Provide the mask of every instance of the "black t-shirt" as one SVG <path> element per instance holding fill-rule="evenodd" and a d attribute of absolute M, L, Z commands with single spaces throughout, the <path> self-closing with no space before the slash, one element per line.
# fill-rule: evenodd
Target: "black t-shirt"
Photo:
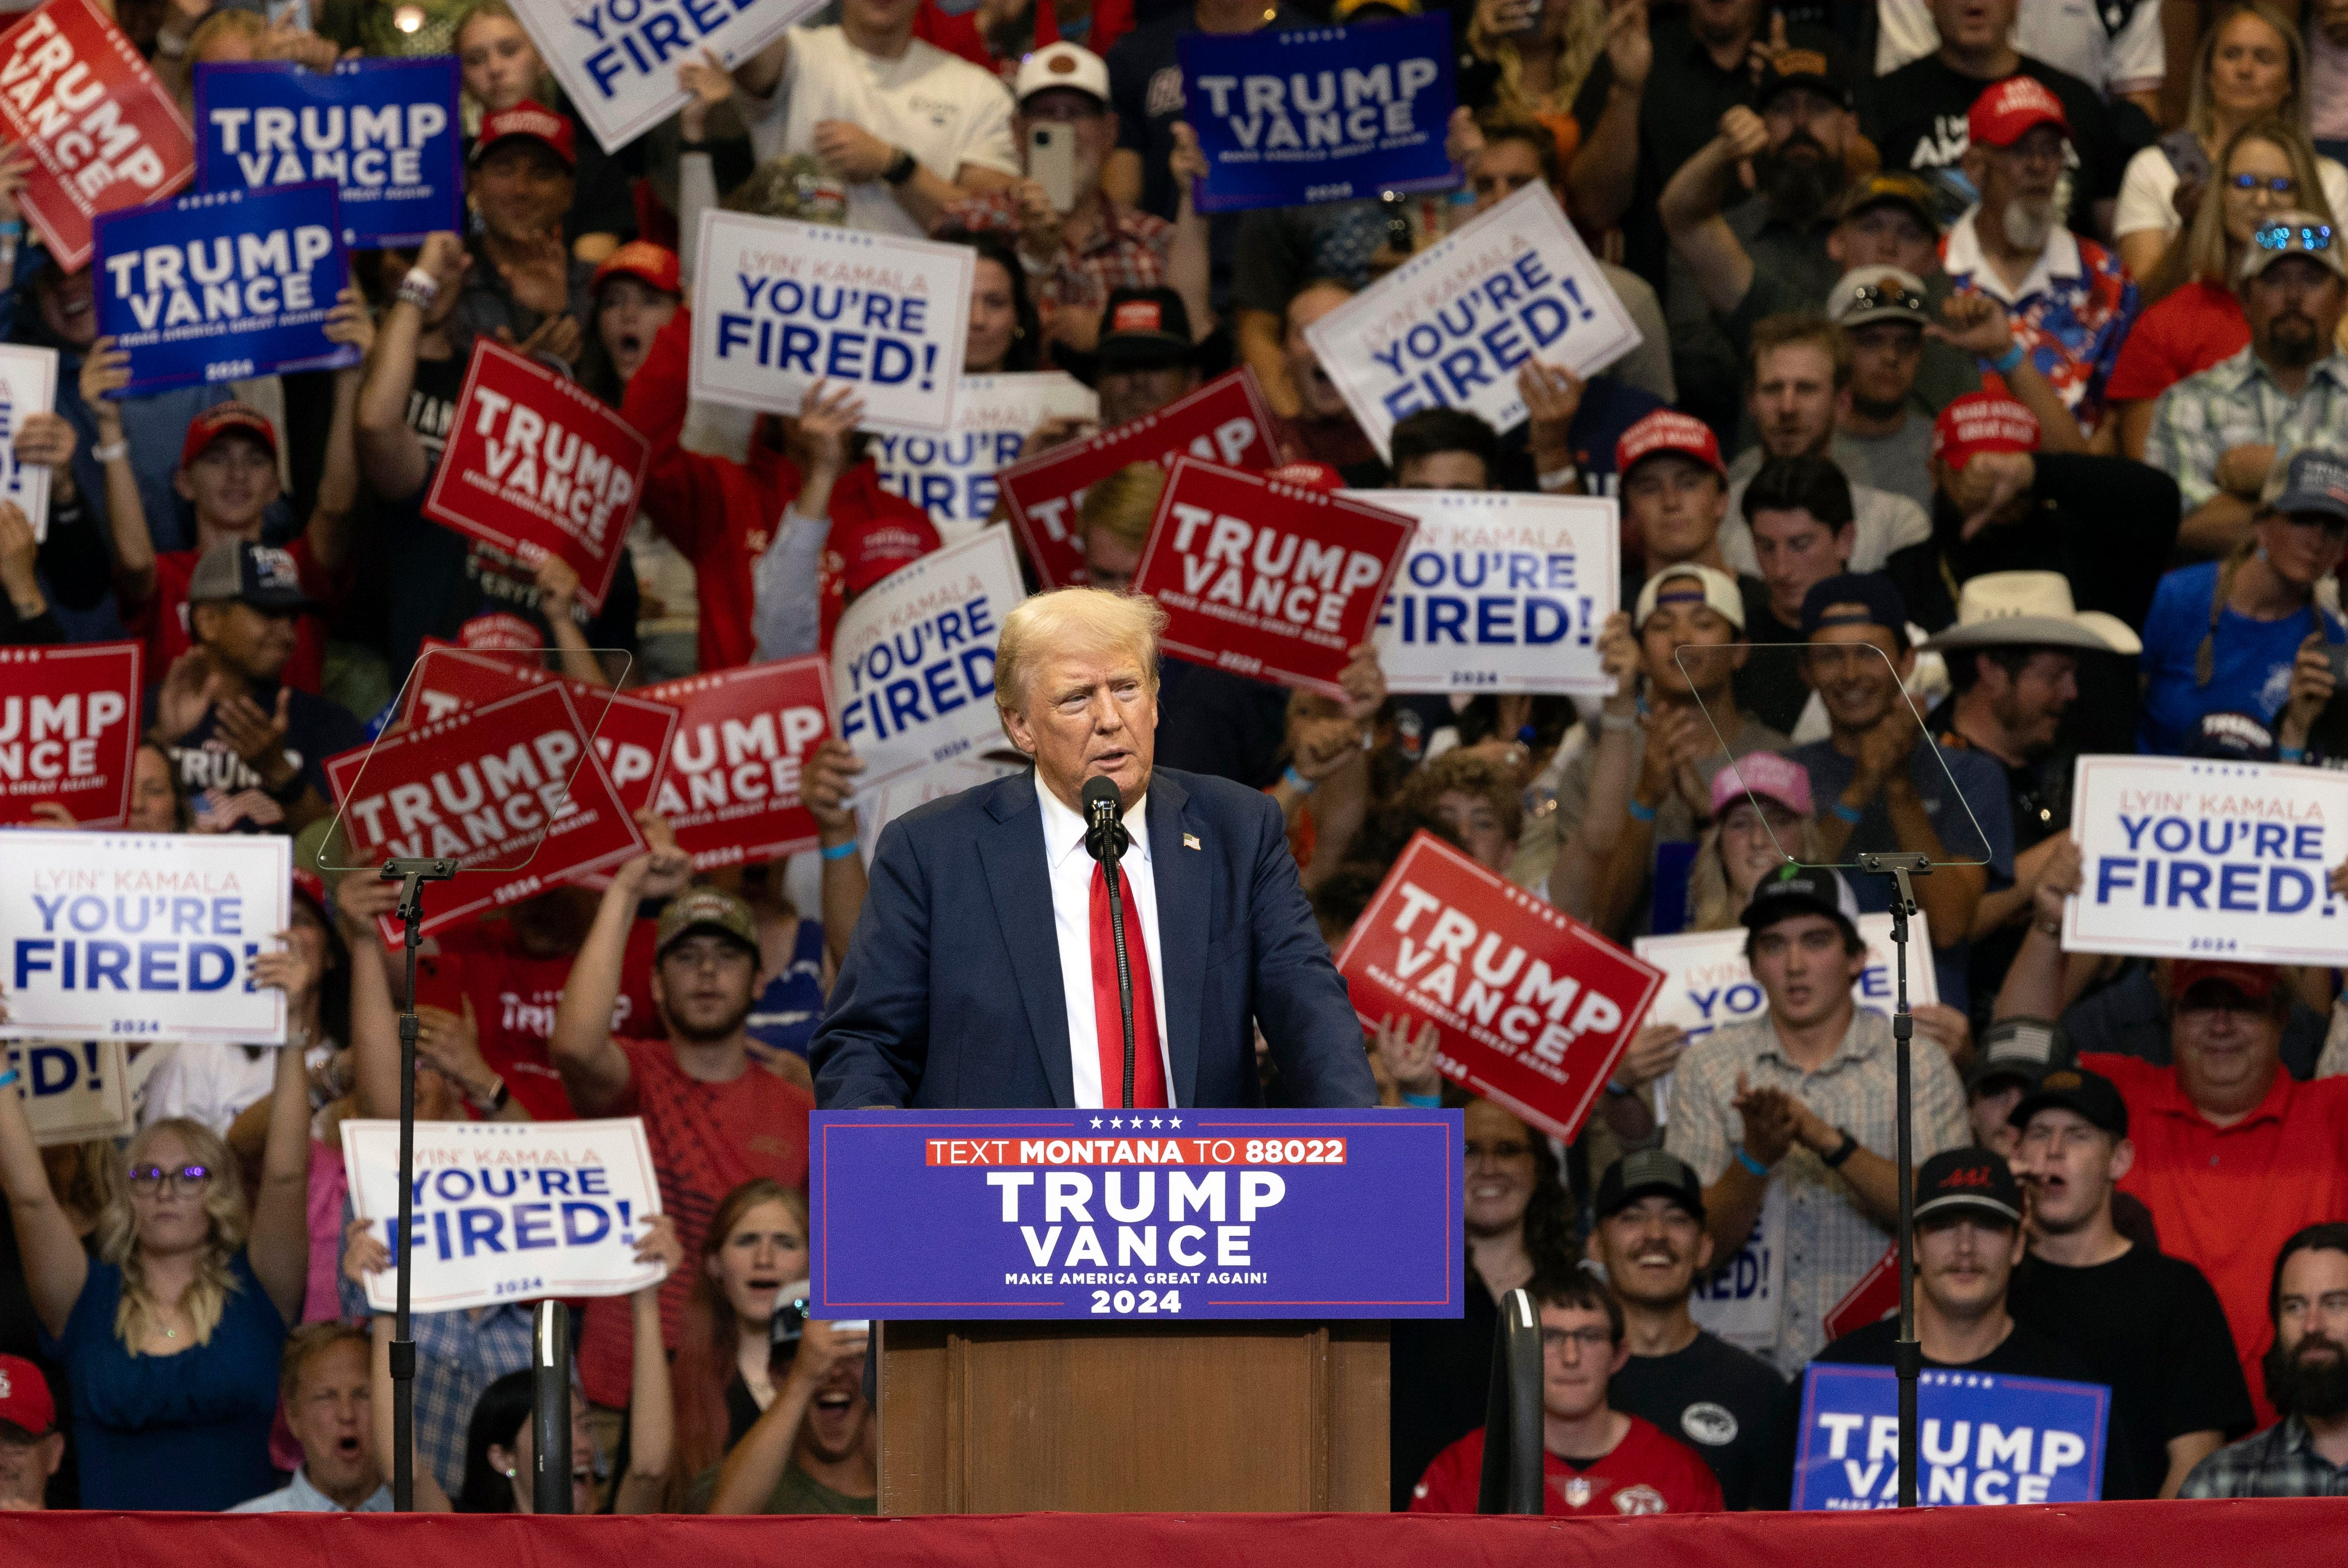
<path fill-rule="evenodd" d="M 421 503 L 430 486 L 430 473 L 414 496 L 384 499 L 378 530 L 387 646 L 396 678 L 403 678 L 425 636 L 463 642 L 468 623 L 490 616 L 510 616 L 512 639 L 475 638 L 489 646 L 535 636 L 541 646 L 552 646 L 551 631 L 540 609 L 533 572 L 506 552 L 441 526 L 422 513 Z M 467 361 L 418 359 L 405 418 L 437 466 L 461 390 Z M 590 647 L 634 649 L 640 592 L 631 555 L 624 548 L 602 611 L 580 621 Z"/>
<path fill-rule="evenodd" d="M 2103 1382 L 2079 1356 L 2040 1332 L 2017 1321 L 2007 1337 L 1985 1357 L 1956 1366 L 1923 1357 L 1923 1367 L 2088 1383 Z M 1787 1386 L 1780 1403 L 1770 1451 L 1752 1500 L 1755 1506 L 1784 1509 L 1790 1505 L 1795 1459 L 1797 1450 L 1805 1378 L 1797 1377 Z M 1813 1364 L 1893 1367 L 1898 1325 L 1895 1317 L 1869 1325 L 1829 1344 L 1814 1359 Z M 2106 1500 L 2140 1497 L 2134 1476 L 2135 1440 L 2124 1431 L 2119 1413 L 2114 1409 L 2108 1419 L 2101 1496 Z"/>
<path fill-rule="evenodd" d="M 1179 770 L 1227 778 L 1252 789 L 1266 789 L 1281 778 L 1280 752 L 1284 742 L 1288 693 L 1283 687 L 1169 656 L 1161 661 L 1155 761 Z"/>
<path fill-rule="evenodd" d="M 265 789 L 260 775 L 215 735 L 215 715 L 209 709 L 201 720 L 183 735 L 162 739 L 200 817 L 219 811 L 218 825 L 224 830 L 251 832 L 275 830 L 276 823 L 249 817 L 232 798 Z M 323 799 L 332 799 L 324 767 L 324 759 L 366 743 L 365 728 L 344 707 L 329 699 L 294 688 L 290 693 L 284 748 L 296 762 L 305 782 Z M 279 688 L 272 686 L 253 688 L 252 698 L 264 714 L 274 714 Z M 149 688 L 144 704 L 144 723 L 154 725 L 160 686 Z"/>
<path fill-rule="evenodd" d="M 2075 1268 L 2028 1256 L 2015 1272 L 2009 1291 L 2009 1308 L 2018 1321 L 2065 1346 L 2090 1367 L 2094 1379 L 2112 1387 L 2114 1447 L 2124 1430 L 2135 1448 L 2130 1468 L 2136 1491 L 2119 1493 L 2106 1487 L 2106 1496 L 2157 1497 L 2169 1466 L 2165 1443 L 2187 1433 L 2214 1429 L 2230 1441 L 2251 1430 L 2254 1412 L 2224 1314 L 2211 1285 L 2193 1264 L 2137 1247 L 2106 1264 Z"/>
<path fill-rule="evenodd" d="M 1972 104 L 1996 81 L 1963 75 L 1929 54 L 1861 88 L 1858 103 L 1861 131 L 1875 144 L 1886 170 L 1910 170 L 1953 187 L 1964 181 L 1959 166 L 1969 146 L 1968 115 Z M 2112 132 L 2107 110 L 2096 90 L 2082 80 L 2035 59 L 2021 56 L 2018 73 L 2039 80 L 2062 101 L 2075 160 L 2070 226 L 2075 232 L 2092 232 L 2092 203 L 2117 195 L 2126 159 Z M 1956 205 L 1971 205 L 1972 192 L 1967 182 Z"/>
<path fill-rule="evenodd" d="M 1608 1402 L 1613 1408 L 1641 1418 L 1693 1447 L 1713 1470 L 1729 1509 L 1746 1508 L 1753 1478 L 1766 1453 L 1784 1382 L 1767 1364 L 1704 1330 L 1683 1350 L 1657 1357 L 1633 1355 L 1608 1384 Z"/>
<path fill-rule="evenodd" d="M 1498 1309 L 1478 1274 L 1464 1263 L 1464 1315 L 1455 1319 L 1396 1319 L 1390 1328 L 1390 1461 L 1392 1510 L 1397 1513 L 1408 1510 L 1413 1490 L 1438 1453 L 1485 1421 Z"/>
<path fill-rule="evenodd" d="M 1807 704 L 1810 689 L 1798 679 L 1797 662 L 1789 655 L 1756 653 L 1735 676 L 1732 686 L 1739 707 L 1761 723 L 1789 736 Z M 1739 582 L 1746 619 L 1740 641 L 1756 645 L 1797 645 L 1807 642 L 1798 624 L 1787 624 L 1773 614 L 1766 584 L 1757 577 L 1741 573 Z"/>

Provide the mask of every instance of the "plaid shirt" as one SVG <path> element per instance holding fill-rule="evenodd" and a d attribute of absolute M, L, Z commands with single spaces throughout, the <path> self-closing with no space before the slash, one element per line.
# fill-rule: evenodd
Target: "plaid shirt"
<path fill-rule="evenodd" d="M 1692 1166 L 1707 1187 L 1725 1174 L 1743 1133 L 1741 1116 L 1731 1108 L 1740 1073 L 1754 1086 L 1783 1088 L 1886 1161 L 1896 1157 L 1896 1062 L 1890 1019 L 1870 1008 L 1859 1008 L 1844 1038 L 1823 1067 L 1807 1072 L 1786 1057 L 1768 1016 L 1715 1030 L 1692 1046 L 1675 1071 L 1664 1147 Z M 1787 1186 L 1785 1287 L 1776 1347 L 1758 1352 L 1783 1375 L 1795 1377 L 1825 1343 L 1824 1317 L 1885 1252 L 1892 1235 L 1862 1211 L 1854 1190 L 1814 1152 L 1797 1145 L 1775 1167 L 1770 1181 Z M 1913 1154 L 1917 1161 L 1969 1141 L 1963 1089 L 1944 1052 L 1922 1040 L 1913 1047 Z"/>
<path fill-rule="evenodd" d="M 490 1382 L 531 1365 L 532 1303 L 518 1302 L 480 1309 L 411 1314 L 411 1330 L 417 1352 L 414 1399 L 415 1437 L 419 1460 L 453 1501 L 463 1483 L 468 1428 L 474 1407 Z M 339 1280 L 344 1317 L 365 1322 L 371 1314 L 363 1291 L 345 1278 Z"/>
<path fill-rule="evenodd" d="M 1074 305 L 1100 311 L 1113 289 L 1158 287 L 1165 284 L 1174 226 L 1155 215 L 1116 202 L 1104 194 L 1100 197 L 1102 222 L 1081 252 L 1066 238 L 1048 272 L 1038 275 L 1029 263 L 1028 286 L 1042 315 Z M 1002 232 L 1016 245 L 1018 234 L 1018 205 L 1014 188 L 963 199 L 947 207 L 932 225 L 932 232 L 950 228 Z"/>
<path fill-rule="evenodd" d="M 2185 1499 L 2252 1499 L 2348 1497 L 2348 1468 L 2335 1467 L 2313 1450 L 2307 1429 L 2296 1416 L 2286 1416 L 2281 1422 L 2264 1431 L 2215 1451 L 2199 1462 L 2185 1480 L 2178 1495 Z"/>
<path fill-rule="evenodd" d="M 2172 475 L 2178 482 L 2183 512 L 2189 514 L 2219 493 L 2216 475 L 2220 457 L 2230 447 L 2271 445 L 2284 454 L 2304 445 L 2336 447 L 2348 436 L 2348 358 L 2336 350 L 2310 367 L 2304 387 L 2295 398 L 2282 390 L 2252 347 L 2246 346 L 2229 358 L 2171 385 L 2158 397 L 2147 439 L 2145 461 Z"/>
<path fill-rule="evenodd" d="M 1975 290 L 2000 301 L 2009 312 L 2013 332 L 2034 365 L 2078 418 L 2083 430 L 2092 430 L 2103 414 L 2106 385 L 2139 307 L 2137 287 L 2117 258 L 2096 243 L 2059 226 L 2053 231 L 2039 259 L 2019 290 L 2011 290 L 1984 257 L 1974 228 L 1977 208 L 1962 216 L 1942 242 L 1943 266 L 1958 291 Z"/>

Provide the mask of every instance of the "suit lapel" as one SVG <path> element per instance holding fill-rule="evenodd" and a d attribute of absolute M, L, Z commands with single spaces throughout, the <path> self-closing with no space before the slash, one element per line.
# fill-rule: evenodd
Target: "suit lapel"
<path fill-rule="evenodd" d="M 1048 868 L 1033 769 L 997 781 L 985 805 L 991 820 L 979 846 L 994 910 L 1042 1067 L 1059 1108 L 1074 1107 L 1070 1047 Z"/>
<path fill-rule="evenodd" d="M 1173 1104 L 1179 1107 L 1195 1106 L 1200 1060 L 1200 1011 L 1209 934 L 1210 893 L 1208 856 L 1183 845 L 1188 793 L 1162 771 L 1156 771 L 1150 781 L 1147 816 L 1158 909 L 1160 954 L 1159 978 L 1164 992 Z"/>

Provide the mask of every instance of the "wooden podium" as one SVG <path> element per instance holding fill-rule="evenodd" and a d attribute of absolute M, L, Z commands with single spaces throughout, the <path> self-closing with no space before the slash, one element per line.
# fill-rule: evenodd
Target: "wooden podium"
<path fill-rule="evenodd" d="M 1224 1321 L 1182 1323 L 896 1322 L 878 1324 L 880 1510 L 885 1514 L 1071 1511 L 1385 1511 L 1388 1507 L 1388 1329 L 1385 1320 Z"/>

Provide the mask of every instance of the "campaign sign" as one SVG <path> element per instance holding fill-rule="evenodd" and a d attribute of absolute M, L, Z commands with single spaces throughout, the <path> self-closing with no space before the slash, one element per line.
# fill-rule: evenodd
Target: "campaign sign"
<path fill-rule="evenodd" d="M 5 944 L 7 1011 L 0 1038 L 24 1040 L 98 1037 L 276 1045 L 285 1040 L 284 992 L 251 985 L 251 963 L 291 924 L 291 840 L 273 835 L 201 835 L 21 831 L 0 836 L 0 944 Z"/>
<path fill-rule="evenodd" d="M 1585 377 L 1638 346 L 1642 335 L 1547 186 L 1536 181 L 1452 233 L 1306 328 L 1306 339 L 1362 427 L 1384 455 L 1393 424 L 1411 413 L 1433 407 L 1463 407 L 1504 433 L 1525 420 L 1528 413 L 1516 387 L 1519 366 L 1529 358 L 1565 366 Z"/>
<path fill-rule="evenodd" d="M 677 85 L 677 65 L 710 50 L 726 68 L 740 64 L 821 5 L 822 0 L 514 0 L 512 10 L 577 111 L 607 151 L 615 152 L 683 108 L 690 95 Z"/>
<path fill-rule="evenodd" d="M 59 361 L 57 349 L 30 346 L 0 345 L 0 499 L 15 504 L 26 515 L 36 541 L 46 542 L 48 519 L 50 472 L 46 465 L 19 463 L 15 455 L 14 441 L 31 415 L 53 412 Z"/>
<path fill-rule="evenodd" d="M 1446 150 L 1447 123 L 1457 103 L 1449 15 L 1439 14 L 1370 25 L 1221 35 L 1193 31 L 1178 40 L 1188 122 L 1196 131 L 1210 169 L 1194 203 L 1204 213 L 1368 198 L 1387 191 L 1418 191 L 1456 187 L 1462 176 Z"/>
<path fill-rule="evenodd" d="M 849 743 L 867 767 L 859 782 L 867 789 L 938 762 L 969 754 L 1003 734 L 994 701 L 995 648 L 1004 617 L 1025 595 L 1013 545 L 1000 530 L 983 530 L 963 542 L 924 556 L 882 580 L 848 606 L 836 628 L 830 662 L 832 731 Z"/>
<path fill-rule="evenodd" d="M 943 435 L 951 431 L 963 360 L 975 253 L 967 246 L 901 238 L 829 225 L 712 210 L 703 216 L 695 278 L 690 391 L 695 397 L 760 410 L 797 414 L 804 393 L 818 380 L 857 387 L 863 402 L 863 427 Z"/>
<path fill-rule="evenodd" d="M 2348 858 L 2348 774 L 2294 766 L 2209 762 L 2180 758 L 2081 756 L 2075 769 L 2073 830 L 2082 856 L 2082 888 L 2066 901 L 2062 944 L 2068 951 L 2183 957 L 2209 955 L 2256 963 L 2334 965 L 2348 961 L 2348 911 L 2328 889 L 2328 872 Z"/>
<path fill-rule="evenodd" d="M 1725 1258 L 1715 1255 L 1713 1267 L 1691 1280 L 1690 1314 L 1700 1327 L 1741 1348 L 1766 1357 L 1779 1339 L 1785 1292 L 1787 1184 L 1772 1181 L 1766 1189 L 1761 1208 L 1743 1243 Z"/>
<path fill-rule="evenodd" d="M 734 667 L 644 688 L 642 696 L 669 706 L 681 718 L 654 803 L 699 872 L 742 862 L 781 859 L 817 847 L 819 829 L 800 799 L 800 776 L 806 758 L 829 732 L 828 669 L 822 655 L 811 654 L 787 660 Z"/>
<path fill-rule="evenodd" d="M 98 217 L 94 226 L 98 258 L 93 279 L 100 330 L 129 354 L 130 382 L 115 397 L 175 387 L 357 365 L 361 350 L 327 338 L 324 319 L 349 282 L 348 254 L 341 241 L 336 191 L 331 182 L 314 181 L 261 191 L 193 194 Z"/>
<path fill-rule="evenodd" d="M 1153 461 L 1170 469 L 1177 456 L 1185 453 L 1237 469 L 1261 470 L 1279 465 L 1272 418 L 1251 371 L 1243 366 L 1209 383 L 1179 400 L 1121 427 L 1035 454 L 999 473 L 997 481 L 1025 555 L 1046 588 L 1086 583 L 1079 513 L 1086 490 L 1097 480 L 1135 462 Z"/>
<path fill-rule="evenodd" d="M 197 64 L 193 73 L 201 181 L 206 191 L 253 190 L 323 180 L 338 186 L 344 242 L 352 248 L 416 245 L 429 232 L 464 231 L 462 128 L 457 108 L 460 77 L 458 59 L 445 56 L 345 60 L 322 74 L 291 63 Z"/>
<path fill-rule="evenodd" d="M 1183 455 L 1175 460 L 1133 581 L 1133 593 L 1156 599 L 1169 617 L 1160 643 L 1166 652 L 1195 663 L 1342 699 L 1346 694 L 1338 680 L 1352 647 L 1369 641 L 1381 603 L 1416 528 L 1411 518 L 1362 501 Z"/>
<path fill-rule="evenodd" d="M 1613 683 L 1601 669 L 1596 636 L 1620 599 L 1620 529 L 1617 503 L 1610 499 L 1458 490 L 1376 490 L 1343 493 L 1416 519 L 1419 525 L 1377 619 L 1379 655 L 1390 689 L 1399 693 L 1517 692 L 1611 696 Z"/>
<path fill-rule="evenodd" d="M 1357 1013 L 1367 1026 L 1393 1013 L 1438 1027 L 1437 1065 L 1442 1074 L 1562 1140 L 1571 1141 L 1663 982 L 1660 972 L 1423 830 L 1412 839 L 1357 922 L 1336 960 Z"/>
<path fill-rule="evenodd" d="M 2110 1390 L 2100 1385 L 1927 1367 L 1919 1375 L 1919 1500 L 1923 1505 L 2087 1503 L 2100 1498 Z M 1848 1511 L 1897 1506 L 1898 1481 L 1897 1376 L 1891 1367 L 1812 1363 L 1806 1373 L 1792 1505 L 1796 1511 Z"/>
<path fill-rule="evenodd" d="M 125 1045 L 120 1039 L 91 1040 L 25 1040 L 7 1044 L 3 1060 L 21 1075 L 14 1089 L 20 1095 L 37 1145 L 48 1147 L 129 1136 L 135 1129 Z"/>
<path fill-rule="evenodd" d="M 641 1119 L 543 1122 L 418 1121 L 414 1129 L 410 1276 L 411 1305 L 417 1312 L 444 1312 L 547 1296 L 586 1297 L 626 1295 L 665 1278 L 665 1267 L 638 1262 L 634 1254 L 651 1217 L 662 1212 L 661 1198 Z M 398 1120 L 354 1119 L 341 1124 L 353 1210 L 383 1241 L 396 1266 L 399 1243 Z M 379 1312 L 394 1308 L 396 1266 L 367 1275 L 368 1304 Z"/>
<path fill-rule="evenodd" d="M 29 150 L 36 163 L 16 201 L 61 268 L 77 270 L 91 258 L 93 218 L 115 209 L 155 201 L 187 184 L 195 170 L 191 133 L 173 98 L 154 75 L 136 46 L 116 27 L 101 0 L 51 0 L 0 34 L 0 139 Z"/>
<path fill-rule="evenodd" d="M 568 563 L 580 577 L 580 598 L 594 612 L 602 608 L 641 497 L 650 449 L 643 437 L 592 393 L 551 367 L 483 336 L 477 336 L 443 453 L 423 506 L 427 514 L 454 531 L 528 562 L 549 552 Z"/>
<path fill-rule="evenodd" d="M 1767 1003 L 1744 956 L 1747 933 L 1740 926 L 1725 930 L 1639 937 L 1632 944 L 1636 954 L 1663 973 L 1663 982 L 1646 1023 L 1678 1025 L 1692 1043 L 1718 1027 L 1762 1017 Z M 1867 949 L 1866 966 L 1851 988 L 1854 1002 L 1889 1016 L 1896 1005 L 1896 951 L 1891 940 L 1891 919 L 1888 913 L 1859 915 L 1856 925 Z M 1907 982 L 1911 1008 L 1939 1003 L 1928 923 L 1921 910 L 1911 919 Z"/>
<path fill-rule="evenodd" d="M 1899 1250 L 1896 1242 L 1826 1315 L 1823 1325 L 1829 1342 L 1898 1314 L 1900 1299 Z"/>
<path fill-rule="evenodd" d="M 126 642 L 0 648 L 0 827 L 35 823 L 34 806 L 50 802 L 62 804 L 84 829 L 118 827 L 128 814 L 141 707 L 141 644 Z"/>
<path fill-rule="evenodd" d="M 399 716 L 404 723 L 428 722 L 549 683 L 563 686 L 585 725 L 593 725 L 593 746 L 610 778 L 621 810 L 630 814 L 650 806 L 679 716 L 674 707 L 642 692 L 619 692 L 556 676 L 538 666 L 533 657 L 455 648 L 427 637 L 405 690 Z"/>
<path fill-rule="evenodd" d="M 1293 1110 L 1174 1109 L 1139 1112 L 1084 1109 L 818 1112 L 810 1117 L 810 1315 L 823 1319 L 1457 1318 L 1462 1315 L 1462 1113 L 1452 1109 Z"/>
<path fill-rule="evenodd" d="M 421 927 L 426 934 L 590 873 L 604 871 L 644 851 L 645 844 L 629 814 L 621 809 L 602 763 L 585 744 L 582 722 L 564 686 L 551 682 L 386 736 L 375 744 L 326 759 L 325 769 L 342 839 L 326 855 L 342 867 L 370 867 L 390 858 L 455 858 L 462 874 L 428 900 Z M 387 914 L 379 923 L 388 945 L 397 941 L 399 927 Z"/>
<path fill-rule="evenodd" d="M 997 473 L 1018 461 L 1027 436 L 1050 416 L 1097 419 L 1097 396 L 1064 371 L 963 377 L 956 394 L 952 430 L 945 434 L 878 433 L 870 447 L 882 486 L 924 510 L 948 540 L 984 524 L 997 502 Z"/>

